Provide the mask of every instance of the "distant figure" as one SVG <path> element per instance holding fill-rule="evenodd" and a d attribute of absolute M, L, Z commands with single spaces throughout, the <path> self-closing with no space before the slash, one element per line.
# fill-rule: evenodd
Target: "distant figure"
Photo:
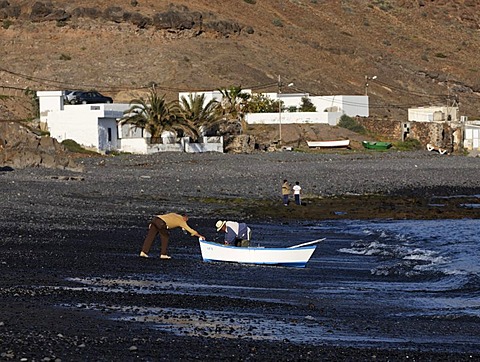
<path fill-rule="evenodd" d="M 290 189 L 290 185 L 286 179 L 284 179 L 283 182 L 282 186 L 282 190 L 283 204 L 286 206 L 288 206 L 289 201 Z"/>
<path fill-rule="evenodd" d="M 225 233 L 225 237 L 224 241 L 226 245 L 234 246 L 247 247 L 250 245 L 251 236 L 252 230 L 244 223 L 240 223 L 232 221 L 226 221 L 218 220 L 215 225 L 217 232 L 223 231 Z"/>
<path fill-rule="evenodd" d="M 301 192 L 301 185 L 300 187 L 298 180 L 293 187 L 295 201 L 296 205 L 301 205 L 301 196 L 300 198 Z"/>
<path fill-rule="evenodd" d="M 206 239 L 196 231 L 188 226 L 187 222 L 189 217 L 185 214 L 181 215 L 174 213 L 169 213 L 167 214 L 155 216 L 149 225 L 149 230 L 145 239 L 140 255 L 142 257 L 148 258 L 148 253 L 157 234 L 160 234 L 161 242 L 161 253 L 160 258 L 163 259 L 172 259 L 167 253 L 169 238 L 169 230 L 179 227 L 188 232 L 193 236 L 195 236 L 201 239 Z"/>

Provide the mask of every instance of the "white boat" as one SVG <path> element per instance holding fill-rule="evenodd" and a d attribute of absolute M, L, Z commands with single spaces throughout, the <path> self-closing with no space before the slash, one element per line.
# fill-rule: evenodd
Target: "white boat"
<path fill-rule="evenodd" d="M 230 246 L 203 240 L 199 240 L 203 261 L 208 262 L 213 262 L 217 261 L 243 263 L 248 264 L 261 264 L 297 267 L 301 268 L 305 267 L 316 248 L 315 244 L 326 239 L 321 239 L 285 248 L 246 247 L 240 247 Z"/>
<path fill-rule="evenodd" d="M 307 141 L 307 145 L 310 147 L 330 148 L 343 147 L 349 147 L 350 143 L 350 142 L 351 141 L 348 139 L 344 140 L 324 141 Z"/>

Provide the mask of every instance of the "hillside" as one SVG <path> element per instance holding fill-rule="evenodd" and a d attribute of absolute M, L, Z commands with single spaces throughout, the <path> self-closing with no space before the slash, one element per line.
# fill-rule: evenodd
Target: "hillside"
<path fill-rule="evenodd" d="M 277 91 L 279 75 L 283 84 L 293 82 L 294 86 L 289 91 L 306 91 L 313 95 L 348 94 L 365 94 L 365 76 L 378 78 L 367 83 L 372 115 L 393 118 L 406 117 L 406 109 L 411 106 L 442 105 L 458 101 L 462 116 L 479 117 L 480 79 L 477 51 L 480 47 L 480 2 L 472 0 L 341 0 L 230 0 L 214 2 L 205 0 L 176 1 L 142 0 L 120 0 L 96 1 L 94 9 L 88 0 L 78 0 L 74 2 L 53 1 L 0 1 L 2 63 L 0 67 L 0 94 L 21 97 L 22 93 L 14 88 L 27 88 L 37 90 L 95 88 L 119 101 L 129 101 L 152 83 L 168 97 L 175 98 L 178 91 L 208 90 L 237 85 L 259 91 Z M 0 102 L 1 119 L 24 117 L 29 111 L 24 102 L 19 106 L 10 100 Z"/>

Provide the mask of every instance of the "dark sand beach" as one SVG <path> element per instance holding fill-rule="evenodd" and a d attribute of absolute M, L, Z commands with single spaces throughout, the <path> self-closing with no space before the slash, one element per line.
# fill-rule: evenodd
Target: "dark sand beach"
<path fill-rule="evenodd" d="M 435 155 L 427 152 L 387 153 L 307 154 L 290 152 L 269 154 L 237 155 L 223 154 L 164 154 L 80 159 L 86 171 L 80 173 L 51 169 L 35 168 L 0 172 L 1 203 L 0 234 L 0 309 L 0 360 L 47 361 L 263 360 L 384 361 L 480 361 L 479 315 L 412 316 L 408 305 L 385 302 L 362 302 L 362 290 L 353 296 L 327 292 L 331 288 L 338 289 L 337 281 L 369 284 L 382 278 L 369 272 L 369 265 L 359 265 L 355 256 L 339 254 L 337 250 L 350 247 L 353 240 L 341 230 L 324 232 L 328 242 L 316 249 L 318 256 L 304 269 L 250 266 L 203 262 L 196 239 L 173 229 L 169 250 L 172 260 L 160 260 L 158 239 L 148 260 L 138 256 L 152 215 L 169 212 L 187 212 L 190 216 L 189 224 L 210 240 L 219 240 L 213 225 L 217 219 L 241 220 L 250 224 L 260 242 L 300 242 L 315 238 L 322 223 L 351 223 L 357 220 L 414 220 L 479 219 L 480 158 Z M 299 180 L 304 192 L 302 206 L 283 206 L 280 197 L 281 181 L 286 178 L 292 183 Z M 478 296 L 478 283 L 471 285 L 468 292 Z"/>

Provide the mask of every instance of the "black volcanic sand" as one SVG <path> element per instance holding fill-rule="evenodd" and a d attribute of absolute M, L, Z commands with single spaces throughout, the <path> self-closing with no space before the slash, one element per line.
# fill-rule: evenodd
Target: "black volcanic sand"
<path fill-rule="evenodd" d="M 166 212 L 189 212 L 193 226 L 210 239 L 216 237 L 213 225 L 218 218 L 237 218 L 252 223 L 288 223 L 335 218 L 450 218 L 477 217 L 480 191 L 480 158 L 433 155 L 427 152 L 405 153 L 300 154 L 286 153 L 239 155 L 208 154 L 200 155 L 168 154 L 83 159 L 86 172 L 79 173 L 39 168 L 0 172 L 1 203 L 0 236 L 0 295 L 0 360 L 36 361 L 223 360 L 318 360 L 334 361 L 369 360 L 471 361 L 480 359 L 478 345 L 463 350 L 431 348 L 428 343 L 402 346 L 385 342 L 359 343 L 297 343 L 281 336 L 278 326 L 267 339 L 267 327 L 260 331 L 249 325 L 250 316 L 268 316 L 281 322 L 308 317 L 325 322 L 325 331 L 336 330 L 337 320 L 359 329 L 394 329 L 396 321 L 384 320 L 376 311 L 365 308 L 358 312 L 345 300 L 321 305 L 281 302 L 272 299 L 268 287 L 261 296 L 249 294 L 248 286 L 263 287 L 265 269 L 226 264 L 203 264 L 196 241 L 175 229 L 169 251 L 174 258 L 168 261 L 138 258 L 138 254 L 151 215 Z M 450 328 L 458 328 L 466 335 L 478 334 L 479 320 L 473 317 L 449 323 L 441 320 L 404 319 L 397 333 L 404 337 L 414 330 L 442 332 Z M 285 207 L 280 203 L 279 190 L 283 178 L 300 182 L 305 193 L 303 205 Z M 278 267 L 278 277 L 267 281 L 270 288 L 284 288 L 297 277 L 308 277 L 308 267 L 295 274 Z M 226 276 L 233 285 L 245 287 L 243 295 L 225 295 L 203 286 L 222 282 Z M 177 325 L 176 334 L 154 324 Z M 151 255 L 158 256 L 158 240 Z"/>

